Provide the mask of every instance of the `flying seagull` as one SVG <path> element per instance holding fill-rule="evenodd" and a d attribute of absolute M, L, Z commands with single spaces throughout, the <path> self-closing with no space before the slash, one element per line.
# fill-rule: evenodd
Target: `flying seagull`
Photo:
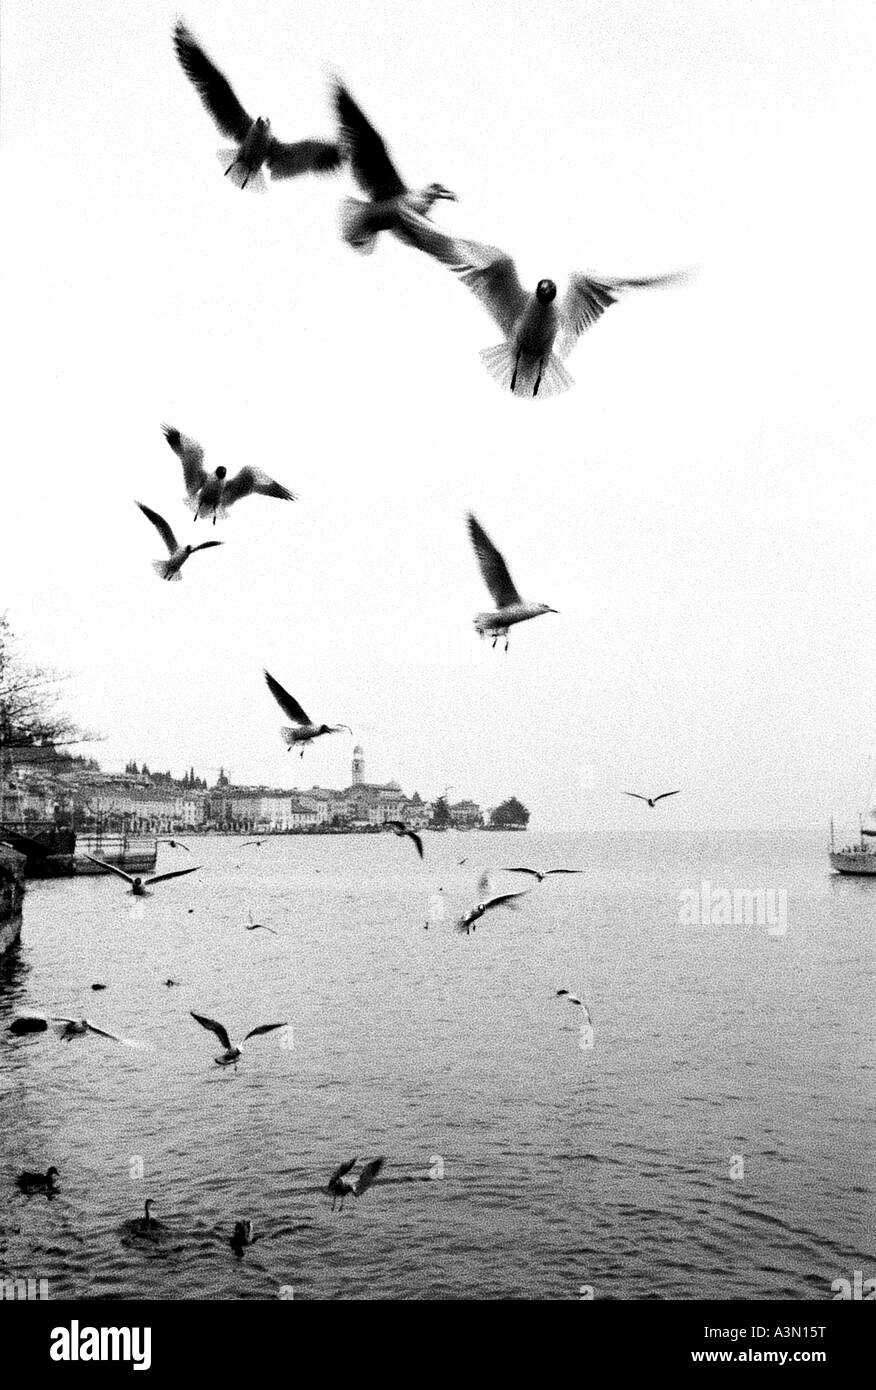
<path fill-rule="evenodd" d="M 37 1026 L 40 1016 L 23 1016 L 22 1022 L 32 1026 L 20 1027 L 13 1027 L 11 1031 L 18 1032 L 45 1031 L 49 1024 L 53 1025 L 62 1039 L 68 1043 L 74 1038 L 92 1033 L 131 1047 L 140 1048 L 143 1044 L 122 1037 L 98 1026 L 86 1018 L 75 1018 L 48 1015 L 44 1017 L 42 1027 Z"/>
<path fill-rule="evenodd" d="M 562 363 L 584 331 L 593 325 L 623 294 L 632 289 L 659 287 L 680 283 L 688 277 L 688 272 L 675 272 L 657 276 L 632 278 L 610 277 L 589 271 L 572 274 L 565 295 L 557 304 L 557 284 L 548 278 L 539 280 L 533 294 L 521 285 L 513 259 L 504 250 L 474 241 L 454 238 L 408 207 L 400 207 L 399 217 L 411 243 L 450 268 L 480 301 L 502 331 L 502 344 L 482 350 L 480 356 L 491 376 L 517 396 L 545 397 L 561 393 L 574 383 Z"/>
<path fill-rule="evenodd" d="M 187 845 L 180 841 L 171 838 L 167 839 L 162 838 L 158 840 L 158 844 L 166 844 L 170 847 L 183 850 L 186 852 L 191 853 L 191 849 Z"/>
<path fill-rule="evenodd" d="M 583 872 L 581 869 L 558 868 L 554 868 L 544 871 L 540 871 L 530 868 L 522 867 L 508 868 L 504 870 L 505 872 L 526 874 L 535 877 L 540 884 L 547 876 L 558 874 L 579 874 Z"/>
<path fill-rule="evenodd" d="M 201 445 L 172 426 L 161 425 L 165 438 L 182 463 L 186 490 L 185 504 L 195 511 L 195 520 L 212 515 L 214 526 L 217 519 L 226 519 L 229 506 L 250 495 L 257 494 L 281 500 L 296 500 L 296 495 L 258 469 L 248 465 L 241 468 L 234 477 L 228 478 L 226 469 L 221 466 L 209 475 L 203 467 L 204 451 Z"/>
<path fill-rule="evenodd" d="M 222 1065 L 236 1064 L 242 1053 L 242 1044 L 233 1044 L 224 1025 L 217 1021 L 190 1011 L 192 1017 L 204 1028 L 216 1034 L 225 1050 L 222 1054 L 214 1059 L 217 1064 Z M 286 1022 L 259 1025 L 244 1036 L 243 1042 L 254 1036 L 260 1035 L 288 1026 Z"/>
<path fill-rule="evenodd" d="M 588 1006 L 580 997 L 572 993 L 567 989 L 559 989 L 555 991 L 557 997 L 565 996 L 567 1002 L 582 1008 L 587 1018 L 588 1023 L 592 1024 L 592 1021 Z"/>
<path fill-rule="evenodd" d="M 332 1211 L 340 1197 L 340 1209 L 342 1210 L 345 1197 L 349 1195 L 360 1196 L 372 1185 L 385 1163 L 385 1158 L 381 1156 L 372 1160 L 364 1165 L 356 1182 L 347 1181 L 346 1176 L 356 1164 L 358 1158 L 340 1164 L 332 1174 L 325 1191 L 332 1196 Z"/>
<path fill-rule="evenodd" d="M 132 895 L 141 897 L 150 895 L 146 890 L 152 885 L 186 875 L 199 870 L 200 866 L 194 866 L 153 876 L 144 880 L 141 876 L 133 876 L 118 867 L 89 854 L 86 857 L 103 868 L 123 879 L 131 885 L 130 891 Z"/>
<path fill-rule="evenodd" d="M 342 730 L 351 731 L 348 726 L 341 724 L 334 726 L 323 724 L 317 725 L 312 722 L 295 699 L 265 670 L 265 679 L 269 689 L 286 716 L 298 727 L 281 729 L 281 734 L 289 752 L 297 742 L 302 744 L 300 756 L 303 757 L 306 745 L 320 736 Z"/>
<path fill-rule="evenodd" d="M 630 792 L 623 793 L 636 799 L 640 799 L 647 802 L 648 806 L 653 809 L 657 802 L 667 797 L 679 794 L 680 789 L 660 794 L 655 797 L 649 797 L 639 794 Z"/>
<path fill-rule="evenodd" d="M 248 924 L 244 924 L 244 930 L 253 931 L 261 929 L 269 931 L 272 934 L 277 934 L 276 930 L 264 924 L 257 923 L 253 921 L 252 914 L 248 910 Z"/>
<path fill-rule="evenodd" d="M 465 914 L 456 924 L 456 932 L 468 934 L 475 930 L 475 923 L 488 911 L 501 907 L 517 908 L 517 904 L 515 900 L 527 895 L 529 889 L 515 892 L 502 894 L 479 903 Z"/>
<path fill-rule="evenodd" d="M 431 183 L 419 190 L 411 190 L 405 185 L 393 163 L 384 142 L 342 83 L 335 82 L 334 101 L 341 127 L 343 151 L 349 160 L 355 180 L 371 201 L 345 198 L 341 206 L 341 234 L 348 245 L 365 255 L 373 251 L 379 231 L 389 230 L 406 242 L 411 240 L 400 221 L 400 212 L 404 208 L 427 221 L 427 215 L 436 201 L 441 199 L 456 200 L 456 195 L 439 183 Z"/>
<path fill-rule="evenodd" d="M 512 625 L 556 610 L 543 603 L 527 603 L 520 596 L 512 580 L 504 559 L 473 514 L 469 513 L 467 519 L 469 533 L 482 575 L 496 606 L 496 611 L 477 613 L 473 623 L 481 636 L 492 635 L 494 648 L 500 636 L 505 637 L 505 651 L 509 650 L 508 629 Z"/>
<path fill-rule="evenodd" d="M 262 192 L 265 188 L 262 166 L 266 163 L 273 179 L 284 179 L 307 173 L 321 173 L 335 171 L 341 165 L 341 152 L 336 142 L 317 139 L 306 139 L 291 143 L 280 142 L 272 134 L 270 121 L 262 116 L 254 120 L 243 108 L 228 81 L 202 49 L 183 22 L 178 22 L 174 30 L 173 40 L 179 62 L 221 133 L 235 142 L 235 148 L 218 150 L 217 156 L 225 168 L 225 173 L 237 187 Z"/>
<path fill-rule="evenodd" d="M 394 832 L 397 837 L 405 838 L 409 838 L 415 846 L 420 858 L 423 859 L 424 855 L 422 840 L 420 836 L 413 830 L 408 827 L 403 821 L 397 820 L 388 820 L 383 823 Z"/>
<path fill-rule="evenodd" d="M 203 549 L 221 545 L 220 541 L 208 541 L 195 546 L 188 545 L 180 546 L 170 526 L 162 516 L 138 501 L 136 504 L 147 518 L 152 522 L 165 544 L 170 558 L 166 560 L 154 560 L 151 566 L 162 579 L 171 582 L 181 580 L 181 568 L 191 554 Z"/>

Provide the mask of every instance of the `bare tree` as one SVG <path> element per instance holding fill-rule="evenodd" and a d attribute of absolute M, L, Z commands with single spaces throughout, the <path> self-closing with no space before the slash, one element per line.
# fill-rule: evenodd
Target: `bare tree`
<path fill-rule="evenodd" d="M 4 613 L 0 617 L 0 754 L 20 748 L 68 746 L 93 739 L 95 735 L 81 729 L 59 708 L 59 685 L 64 678 L 50 669 L 31 665 L 22 659 L 18 650 L 18 642 L 6 617 Z"/>

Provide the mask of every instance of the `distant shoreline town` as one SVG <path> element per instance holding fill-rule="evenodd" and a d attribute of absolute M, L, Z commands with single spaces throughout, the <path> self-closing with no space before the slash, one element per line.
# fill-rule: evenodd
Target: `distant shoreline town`
<path fill-rule="evenodd" d="M 416 791 L 408 797 L 396 782 L 371 783 L 366 780 L 364 753 L 358 744 L 353 753 L 350 785 L 340 790 L 313 786 L 307 789 L 235 785 L 220 767 L 213 787 L 191 770 L 179 779 L 130 762 L 123 773 L 104 773 L 94 760 L 73 757 L 45 745 L 17 749 L 0 772 L 0 823 L 69 825 L 81 831 L 94 830 L 139 834 L 212 834 L 369 833 L 396 819 L 414 830 L 526 829 L 530 812 L 513 796 L 486 813 L 471 799 L 450 802 L 446 793 L 426 801 Z"/>

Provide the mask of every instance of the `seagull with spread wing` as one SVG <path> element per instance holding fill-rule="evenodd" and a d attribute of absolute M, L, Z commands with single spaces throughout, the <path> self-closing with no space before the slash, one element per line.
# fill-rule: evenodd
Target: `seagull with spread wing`
<path fill-rule="evenodd" d="M 457 932 L 468 934 L 475 930 L 475 923 L 488 911 L 502 907 L 516 909 L 518 904 L 515 900 L 527 895 L 530 890 L 522 890 L 517 892 L 502 894 L 477 904 L 459 919 L 455 928 Z"/>
<path fill-rule="evenodd" d="M 508 651 L 508 629 L 512 625 L 556 610 L 543 603 L 527 603 L 520 596 L 512 580 L 504 559 L 473 514 L 469 513 L 467 519 L 469 534 L 483 577 L 496 605 L 496 611 L 477 613 L 473 623 L 481 636 L 492 635 L 494 648 L 500 635 L 505 637 L 505 651 Z"/>
<path fill-rule="evenodd" d="M 653 809 L 658 801 L 680 793 L 680 789 L 660 794 L 654 797 L 650 797 L 632 792 L 626 791 L 625 794 L 633 798 L 642 800 L 647 802 L 648 806 Z"/>
<path fill-rule="evenodd" d="M 210 474 L 203 467 L 204 451 L 201 445 L 172 426 L 163 425 L 162 430 L 169 445 L 179 458 L 183 467 L 186 495 L 185 502 L 195 513 L 195 520 L 212 514 L 214 526 L 217 519 L 224 520 L 230 507 L 239 500 L 255 494 L 282 500 L 296 500 L 296 495 L 261 470 L 248 465 L 241 468 L 234 477 L 229 478 L 225 467 L 219 466 Z"/>
<path fill-rule="evenodd" d="M 334 726 L 323 724 L 317 725 L 306 715 L 301 705 L 265 670 L 265 679 L 270 691 L 284 713 L 298 727 L 281 729 L 281 734 L 289 752 L 298 743 L 302 744 L 300 756 L 303 757 L 306 745 L 320 736 L 344 730 L 352 733 L 348 726 L 341 724 Z"/>
<path fill-rule="evenodd" d="M 160 874 L 144 879 L 140 876 L 134 876 L 114 865 L 89 854 L 86 857 L 106 870 L 121 878 L 131 885 L 130 892 L 133 896 L 141 897 L 152 895 L 147 891 L 152 885 L 190 874 L 199 870 L 201 866 L 194 866 Z"/>
<path fill-rule="evenodd" d="M 171 582 L 181 580 L 181 568 L 191 554 L 197 551 L 221 545 L 221 541 L 207 541 L 195 546 L 188 545 L 180 546 L 170 526 L 160 514 L 141 503 L 135 503 L 147 518 L 152 522 L 167 547 L 169 559 L 152 561 L 152 567 L 162 579 Z"/>
<path fill-rule="evenodd" d="M 402 838 L 409 838 L 414 845 L 420 858 L 423 859 L 424 855 L 424 851 L 421 837 L 413 830 L 402 821 L 391 819 L 385 821 L 384 825 L 393 831 L 396 836 Z"/>
<path fill-rule="evenodd" d="M 403 206 L 398 213 L 409 242 L 450 268 L 477 297 L 500 328 L 504 342 L 481 351 L 482 361 L 494 379 L 517 396 L 545 397 L 562 393 L 574 383 L 563 364 L 580 336 L 629 290 L 674 285 L 687 278 L 687 272 L 632 278 L 611 277 L 588 271 L 572 274 L 564 297 L 557 303 L 557 283 L 547 278 L 538 281 L 534 293 L 522 287 L 513 258 L 499 248 L 473 241 L 454 238 L 411 209 Z"/>
<path fill-rule="evenodd" d="M 248 931 L 266 930 L 271 934 L 277 934 L 276 930 L 264 924 L 258 923 L 254 921 L 251 911 L 248 909 L 248 923 L 244 925 L 244 929 Z"/>
<path fill-rule="evenodd" d="M 504 872 L 525 874 L 532 876 L 540 883 L 547 877 L 551 875 L 562 874 L 579 874 L 583 872 L 581 869 L 559 868 L 554 868 L 542 871 L 526 867 L 516 867 L 512 868 L 506 868 Z"/>
<path fill-rule="evenodd" d="M 341 166 L 341 153 L 337 142 L 311 138 L 291 143 L 281 142 L 272 135 L 270 119 L 260 117 L 253 119 L 242 106 L 228 81 L 196 41 L 184 23 L 178 22 L 174 30 L 173 40 L 179 62 L 198 93 L 203 104 L 222 134 L 235 142 L 234 148 L 219 150 L 217 156 L 225 168 L 225 173 L 237 187 L 262 192 L 266 188 L 261 166 L 266 164 L 273 179 L 285 179 L 308 173 L 333 172 Z"/>
<path fill-rule="evenodd" d="M 332 1211 L 340 1198 L 340 1210 L 342 1210 L 345 1197 L 351 1195 L 358 1198 L 373 1184 L 384 1165 L 386 1159 L 382 1156 L 372 1160 L 364 1165 L 356 1182 L 348 1181 L 346 1176 L 356 1164 L 358 1158 L 340 1164 L 332 1174 L 327 1185 L 326 1192 L 332 1196 Z"/>
<path fill-rule="evenodd" d="M 217 1021 L 190 1011 L 192 1017 L 203 1027 L 216 1035 L 225 1050 L 213 1060 L 219 1065 L 227 1065 L 236 1064 L 242 1054 L 243 1044 L 236 1044 L 232 1042 L 228 1033 L 223 1024 Z M 287 1022 L 260 1025 L 250 1030 L 244 1037 L 243 1042 L 253 1037 L 287 1027 Z"/>
<path fill-rule="evenodd" d="M 184 850 L 186 852 L 191 853 L 191 848 L 181 841 L 170 838 L 160 838 L 158 841 L 159 844 L 166 844 L 172 848 Z"/>
<path fill-rule="evenodd" d="M 341 127 L 341 144 L 357 183 L 368 196 L 369 202 L 347 197 L 341 205 L 341 234 L 348 245 L 365 255 L 373 250 L 379 233 L 387 229 L 405 241 L 411 241 L 400 221 L 400 212 L 404 208 L 425 220 L 434 203 L 439 199 L 456 200 L 456 195 L 439 183 L 431 183 L 419 190 L 411 190 L 406 186 L 394 165 L 383 140 L 343 84 L 335 82 L 334 101 Z"/>
<path fill-rule="evenodd" d="M 142 1048 L 144 1044 L 124 1038 L 100 1027 L 86 1018 L 34 1014 L 19 1016 L 10 1027 L 10 1031 L 16 1033 L 46 1031 L 51 1024 L 65 1042 L 70 1042 L 75 1037 L 80 1037 L 91 1033 L 134 1048 Z"/>

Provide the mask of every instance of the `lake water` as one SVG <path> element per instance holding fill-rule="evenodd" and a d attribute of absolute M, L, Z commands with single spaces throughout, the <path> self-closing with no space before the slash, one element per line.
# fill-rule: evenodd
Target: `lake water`
<path fill-rule="evenodd" d="M 162 846 L 160 869 L 201 863 L 202 872 L 160 886 L 140 905 L 115 877 L 32 883 L 27 894 L 21 945 L 0 962 L 0 1275 L 48 1279 L 52 1298 L 566 1298 L 665 1299 L 830 1299 L 833 1279 L 874 1276 L 874 938 L 876 882 L 833 878 L 821 843 L 641 835 L 425 834 L 426 862 L 395 836 L 291 836 L 267 840 L 259 850 L 224 837 L 191 839 L 194 858 Z M 478 874 L 490 867 L 495 892 L 530 886 L 499 868 L 514 864 L 580 866 L 585 872 L 536 884 L 518 912 L 491 912 L 468 938 L 452 931 L 453 918 L 478 901 Z M 690 922 L 681 905 L 720 889 L 774 890 L 769 921 Z M 135 1050 L 98 1037 L 9 1036 L 8 1019 L 23 1010 L 82 1016 L 147 1046 Z M 337 1212 L 321 1190 L 337 1163 L 386 1155 L 381 1181 Z M 260 1022 L 289 1021 L 290 1031 L 251 1039 L 237 1068 L 213 1065 L 219 1042 L 190 1018 L 189 1009 L 221 1019 L 238 1038 Z M 63 1176 L 55 1198 L 19 1194 L 14 1174 L 55 1164 Z M 149 1196 L 164 1227 L 154 1241 L 125 1232 Z M 261 1238 L 238 1258 L 227 1241 L 235 1219 L 249 1216 Z M 588 1003 L 594 1032 L 582 1032 L 583 1012 L 555 992 L 573 989 Z M 278 933 L 244 931 L 248 911 Z M 445 918 L 435 921 L 437 889 L 444 888 Z"/>

